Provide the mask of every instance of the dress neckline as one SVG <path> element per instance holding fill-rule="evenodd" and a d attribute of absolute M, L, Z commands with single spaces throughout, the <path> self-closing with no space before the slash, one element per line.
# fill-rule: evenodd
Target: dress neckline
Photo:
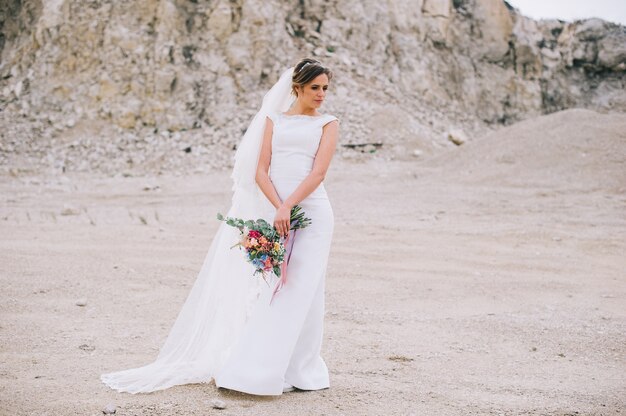
<path fill-rule="evenodd" d="M 318 116 L 314 116 L 303 114 L 286 114 L 281 112 L 280 115 L 284 116 L 285 117 L 302 117 L 315 118 L 319 118 L 324 116 L 324 114 Z"/>

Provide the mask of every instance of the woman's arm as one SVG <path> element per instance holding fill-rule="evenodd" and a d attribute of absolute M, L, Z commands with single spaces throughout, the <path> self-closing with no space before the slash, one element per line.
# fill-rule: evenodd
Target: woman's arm
<path fill-rule="evenodd" d="M 269 117 L 267 117 L 261 149 L 258 162 L 255 180 L 269 201 L 278 209 L 282 203 L 278 194 L 269 177 L 269 169 L 271 158 L 271 143 L 273 132 L 273 123 Z"/>

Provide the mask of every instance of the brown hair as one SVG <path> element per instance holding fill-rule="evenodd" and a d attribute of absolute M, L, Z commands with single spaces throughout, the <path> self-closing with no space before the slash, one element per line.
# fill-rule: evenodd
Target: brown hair
<path fill-rule="evenodd" d="M 333 76 L 332 71 L 326 67 L 323 66 L 320 61 L 310 58 L 304 58 L 296 64 L 292 78 L 292 92 L 297 97 L 298 95 L 296 87 L 298 86 L 302 87 L 313 80 L 313 79 L 322 74 L 326 74 L 330 82 Z"/>

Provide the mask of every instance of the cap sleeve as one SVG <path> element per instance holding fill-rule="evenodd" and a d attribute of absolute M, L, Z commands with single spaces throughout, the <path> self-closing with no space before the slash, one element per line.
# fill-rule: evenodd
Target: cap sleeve
<path fill-rule="evenodd" d="M 322 127 L 329 123 L 330 122 L 336 120 L 338 121 L 338 118 L 332 115 L 328 114 L 323 117 L 322 118 Z"/>
<path fill-rule="evenodd" d="M 270 111 L 267 115 L 268 119 L 269 117 L 275 126 L 277 124 L 278 114 L 278 113 L 274 111 Z"/>

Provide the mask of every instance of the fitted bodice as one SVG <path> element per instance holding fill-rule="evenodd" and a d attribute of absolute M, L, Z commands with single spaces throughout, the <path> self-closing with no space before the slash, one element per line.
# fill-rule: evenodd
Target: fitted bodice
<path fill-rule="evenodd" d="M 279 194 L 287 194 L 293 191 L 312 170 L 313 164 L 320 142 L 323 130 L 323 126 L 337 118 L 329 114 L 318 116 L 296 115 L 287 115 L 280 113 L 272 113 L 268 115 L 273 123 L 272 152 L 270 166 L 270 178 L 276 187 Z M 326 194 L 322 183 L 309 197 L 325 197 Z M 279 195 L 284 199 L 289 195 Z"/>

